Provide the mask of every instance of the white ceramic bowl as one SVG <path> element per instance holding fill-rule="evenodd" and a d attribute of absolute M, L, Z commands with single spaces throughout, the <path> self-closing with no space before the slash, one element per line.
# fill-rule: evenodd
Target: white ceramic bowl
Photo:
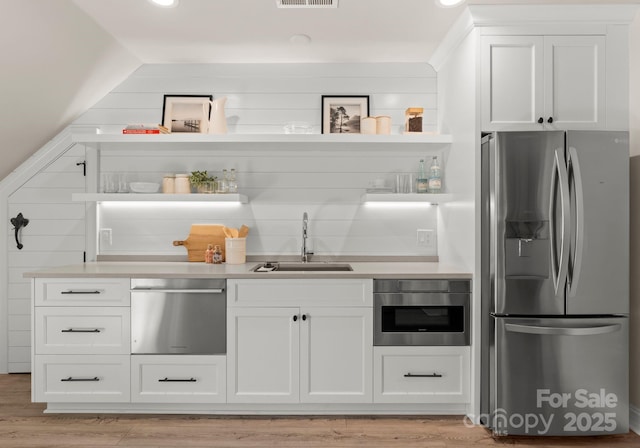
<path fill-rule="evenodd" d="M 285 134 L 311 134 L 312 130 L 312 126 L 307 122 L 295 121 L 287 122 L 284 126 L 284 130 Z"/>
<path fill-rule="evenodd" d="M 134 193 L 155 193 L 159 191 L 160 183 L 144 182 L 131 182 L 129 185 L 130 191 Z"/>

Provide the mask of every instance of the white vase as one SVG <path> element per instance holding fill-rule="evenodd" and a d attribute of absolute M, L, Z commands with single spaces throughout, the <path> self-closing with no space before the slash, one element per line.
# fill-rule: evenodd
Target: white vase
<path fill-rule="evenodd" d="M 221 98 L 211 101 L 210 101 L 212 109 L 211 114 L 208 133 L 211 134 L 227 134 L 227 125 L 225 113 L 225 105 L 227 98 L 222 96 Z"/>

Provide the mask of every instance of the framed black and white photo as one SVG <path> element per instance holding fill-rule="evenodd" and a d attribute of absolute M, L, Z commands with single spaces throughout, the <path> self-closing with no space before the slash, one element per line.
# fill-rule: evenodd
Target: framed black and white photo
<path fill-rule="evenodd" d="M 336 96 L 322 95 L 322 134 L 328 134 L 343 133 L 360 134 L 360 119 L 369 115 L 369 96 L 354 96 L 340 95 Z"/>
<path fill-rule="evenodd" d="M 173 133 L 207 133 L 211 108 L 212 95 L 164 95 L 162 125 L 169 129 Z"/>

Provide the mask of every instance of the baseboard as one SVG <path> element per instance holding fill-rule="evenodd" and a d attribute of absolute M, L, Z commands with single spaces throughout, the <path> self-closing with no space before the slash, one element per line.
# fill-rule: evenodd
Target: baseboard
<path fill-rule="evenodd" d="M 640 435 L 640 408 L 636 407 L 637 406 L 630 405 L 629 414 L 629 425 L 631 430 Z"/>

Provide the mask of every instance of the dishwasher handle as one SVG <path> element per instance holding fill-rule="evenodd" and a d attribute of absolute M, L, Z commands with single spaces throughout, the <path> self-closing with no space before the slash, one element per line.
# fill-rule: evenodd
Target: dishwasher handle
<path fill-rule="evenodd" d="M 225 291 L 223 288 L 205 289 L 166 289 L 144 288 L 133 288 L 129 291 L 137 293 L 169 293 L 192 294 L 199 294 L 206 293 L 217 294 L 221 294 Z"/>

